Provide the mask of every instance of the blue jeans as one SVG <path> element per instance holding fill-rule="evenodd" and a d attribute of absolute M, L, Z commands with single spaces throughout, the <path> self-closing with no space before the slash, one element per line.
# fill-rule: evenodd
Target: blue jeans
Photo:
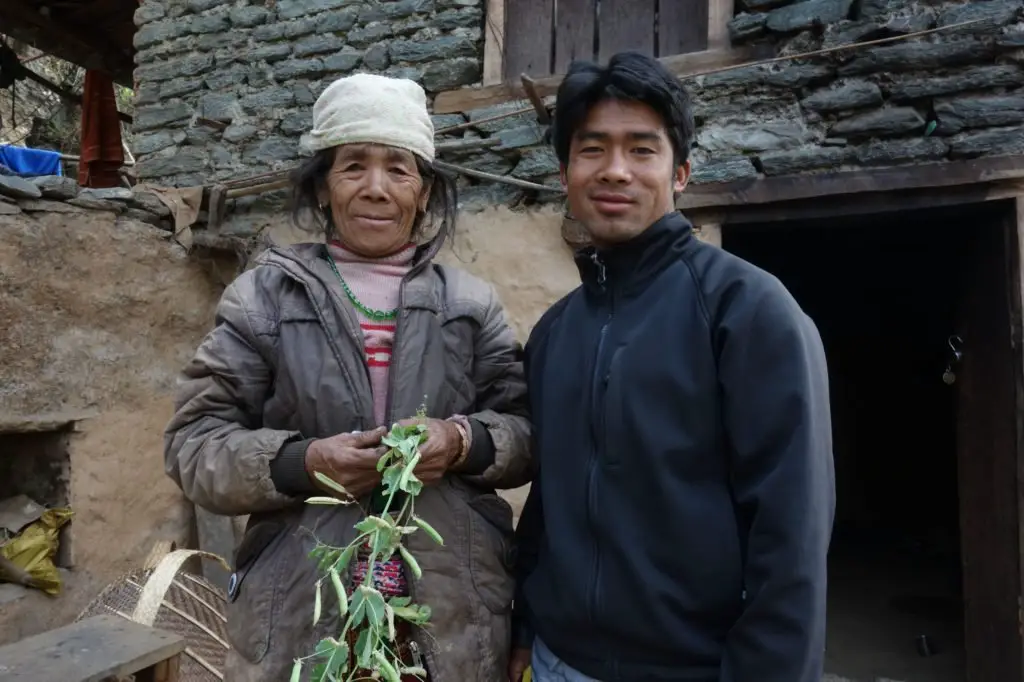
<path fill-rule="evenodd" d="M 572 668 L 553 653 L 540 639 L 536 638 L 533 644 L 531 660 L 532 676 L 533 682 L 600 682 Z"/>

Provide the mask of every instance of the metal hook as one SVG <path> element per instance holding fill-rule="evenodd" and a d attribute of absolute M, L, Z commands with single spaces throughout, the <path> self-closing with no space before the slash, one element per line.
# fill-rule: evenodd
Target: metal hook
<path fill-rule="evenodd" d="M 947 340 L 947 344 L 951 352 L 951 357 L 945 370 L 942 375 L 942 381 L 947 385 L 952 385 L 956 380 L 956 375 L 952 368 L 961 362 L 963 355 L 962 346 L 963 348 L 963 339 L 958 335 L 950 335 Z"/>

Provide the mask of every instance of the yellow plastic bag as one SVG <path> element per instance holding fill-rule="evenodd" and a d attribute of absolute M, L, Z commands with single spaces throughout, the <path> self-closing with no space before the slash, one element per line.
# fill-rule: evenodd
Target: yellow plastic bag
<path fill-rule="evenodd" d="M 58 531 L 71 520 L 73 513 L 69 508 L 47 509 L 38 520 L 28 525 L 16 536 L 0 548 L 0 553 L 17 567 L 27 572 L 33 582 L 33 586 L 51 595 L 59 594 L 62 586 L 59 573 L 54 561 L 58 547 Z"/>

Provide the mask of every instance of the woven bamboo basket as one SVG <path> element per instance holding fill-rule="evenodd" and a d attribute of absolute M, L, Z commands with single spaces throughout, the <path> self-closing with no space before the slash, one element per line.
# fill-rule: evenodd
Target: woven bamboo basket
<path fill-rule="evenodd" d="M 183 564 L 193 556 L 203 556 L 227 565 L 221 557 L 196 550 L 175 550 L 168 542 L 165 547 L 157 547 L 142 569 L 127 574 L 109 585 L 85 609 L 76 620 L 102 614 L 115 614 L 129 620 L 177 634 L 185 638 L 186 646 L 180 665 L 179 678 L 181 682 L 217 682 L 224 679 L 223 672 L 226 654 L 230 648 L 226 631 L 226 595 L 204 578 L 180 570 Z"/>

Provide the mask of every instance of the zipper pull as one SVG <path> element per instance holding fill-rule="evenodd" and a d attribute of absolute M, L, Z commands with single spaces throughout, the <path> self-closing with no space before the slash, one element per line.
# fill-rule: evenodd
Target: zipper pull
<path fill-rule="evenodd" d="M 591 260 L 598 270 L 597 282 L 602 287 L 604 287 L 606 280 L 606 270 L 605 265 L 596 251 L 591 254 Z"/>
<path fill-rule="evenodd" d="M 413 666 L 418 667 L 425 668 L 418 644 L 415 640 L 410 640 L 408 643 L 408 647 L 413 659 Z"/>

